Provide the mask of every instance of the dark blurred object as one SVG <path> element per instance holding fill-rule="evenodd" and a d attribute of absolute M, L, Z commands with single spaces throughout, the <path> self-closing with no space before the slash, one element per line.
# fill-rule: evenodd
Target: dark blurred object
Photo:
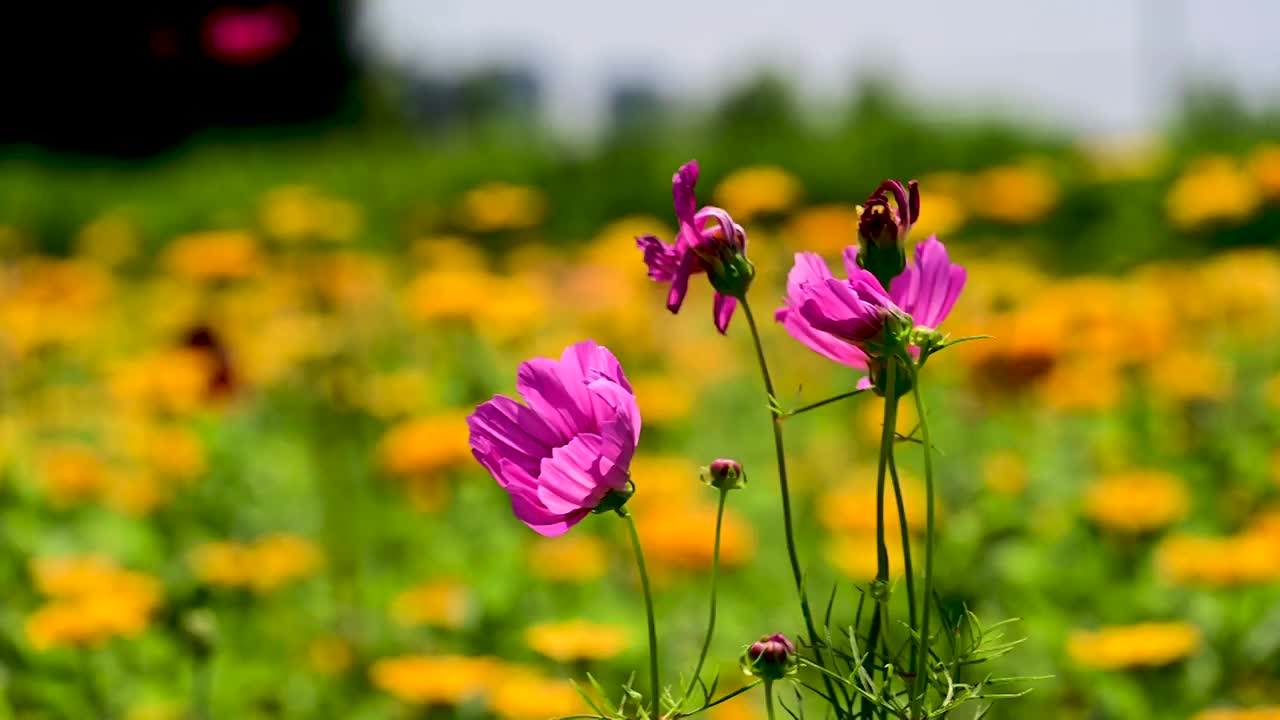
<path fill-rule="evenodd" d="M 538 77 L 527 67 L 512 65 L 496 65 L 467 72 L 456 78 L 407 72 L 404 77 L 406 114 L 418 125 L 433 130 L 488 124 L 502 119 L 518 122 L 533 122 L 539 109 L 541 89 Z"/>
<path fill-rule="evenodd" d="M 5 90 L 4 112 L 0 112 L 0 143 L 32 143 L 58 150 L 136 156 L 161 150 L 206 127 L 275 125 L 327 119 L 344 107 L 356 76 L 349 41 L 352 19 L 347 0 L 280 0 L 230 3 L 198 0 L 185 2 L 75 3 L 13 2 L 0 5 L 0 78 Z"/>

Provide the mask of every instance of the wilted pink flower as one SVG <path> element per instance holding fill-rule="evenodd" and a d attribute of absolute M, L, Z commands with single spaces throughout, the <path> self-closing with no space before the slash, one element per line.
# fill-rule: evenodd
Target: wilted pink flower
<path fill-rule="evenodd" d="M 887 314 L 900 311 L 908 315 L 917 327 L 937 328 L 953 307 L 965 283 L 966 273 L 961 266 L 951 263 L 944 244 L 932 236 L 915 247 L 915 262 L 892 280 L 887 295 L 877 280 L 857 264 L 858 248 L 850 245 L 842 254 L 848 280 L 835 279 L 822 258 L 812 253 L 797 253 L 795 264 L 788 275 L 788 291 L 783 305 L 774 316 L 794 338 L 821 355 L 847 366 L 863 369 L 867 368 L 867 356 L 860 346 L 876 336 Z"/>
<path fill-rule="evenodd" d="M 747 240 L 745 232 L 725 210 L 711 205 L 698 209 L 694 190 L 699 174 L 697 161 L 690 161 L 679 168 L 672 178 L 674 206 L 679 228 L 674 245 L 665 243 L 654 235 L 637 236 L 636 242 L 649 269 L 649 277 L 655 281 L 671 283 L 666 306 L 673 314 L 678 312 L 686 295 L 690 275 L 707 272 L 716 290 L 713 309 L 715 324 L 720 333 L 725 333 L 736 304 L 735 296 L 745 291 L 755 273 L 744 255 Z M 707 226 L 710 219 L 715 219 L 715 225 Z"/>
<path fill-rule="evenodd" d="M 565 349 L 560 359 L 534 358 L 519 365 L 516 387 L 527 406 L 501 394 L 482 404 L 467 418 L 473 454 L 510 496 L 515 517 L 543 536 L 560 536 L 598 506 L 610 492 L 628 493 L 629 467 L 640 434 L 641 418 L 634 394 L 618 360 L 609 350 L 587 339 Z"/>

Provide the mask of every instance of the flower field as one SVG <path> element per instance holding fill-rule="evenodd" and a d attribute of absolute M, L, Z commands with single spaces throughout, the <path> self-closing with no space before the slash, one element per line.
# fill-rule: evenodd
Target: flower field
<path fill-rule="evenodd" d="M 755 274 L 752 298 L 786 435 L 796 539 L 808 594 L 836 623 L 852 624 L 862 593 L 877 576 L 876 467 L 883 403 L 869 391 L 796 414 L 789 412 L 853 390 L 862 373 L 814 351 L 775 320 L 797 251 L 817 253 L 838 273 L 843 250 L 858 243 L 859 204 L 883 178 L 850 173 L 842 189 L 821 159 L 737 161 L 723 148 L 676 147 L 641 162 L 624 153 L 556 165 L 542 151 L 481 144 L 418 152 L 321 146 L 271 155 L 241 148 L 148 170 L 47 168 L 20 161 L 0 170 L 0 572 L 0 718 L 546 718 L 590 712 L 572 681 L 619 688 L 633 670 L 647 693 L 644 609 L 625 525 L 606 515 L 577 514 L 571 533 L 544 538 L 513 516 L 512 501 L 476 459 L 466 418 L 495 394 L 515 395 L 517 365 L 592 338 L 622 363 L 644 424 L 630 464 L 630 514 L 644 543 L 668 685 L 693 668 L 704 636 L 710 568 L 718 558 L 718 617 L 704 676 L 718 669 L 724 691 L 747 684 L 738 659 L 753 641 L 777 631 L 803 637 L 783 531 L 769 413 L 744 315 L 713 308 L 713 290 L 696 278 L 673 316 L 666 283 L 652 281 L 637 236 L 676 237 L 668 182 L 679 162 L 700 156 L 699 193 L 742 225 Z M 986 335 L 933 358 L 925 383 L 935 453 L 937 606 L 986 618 L 1019 618 L 1003 629 L 1023 641 L 990 672 L 1032 677 L 985 717 L 1262 719 L 1280 718 L 1280 146 L 1261 141 L 1209 151 L 1146 143 L 1077 147 L 1044 143 L 1000 162 L 971 163 L 978 141 L 946 163 L 887 169 L 920 180 L 919 214 L 909 244 L 937 235 L 968 278 L 942 329 L 954 337 Z M 927 508 L 917 408 L 904 400 L 896 417 L 905 515 L 920 558 Z M 698 478 L 717 457 L 740 461 L 748 483 L 727 497 L 716 556 L 717 493 Z M 755 689 L 706 710 L 714 720 L 766 717 Z M 894 603 L 904 597 L 901 566 L 889 566 Z M 886 540 L 895 559 L 903 549 L 896 527 Z"/>

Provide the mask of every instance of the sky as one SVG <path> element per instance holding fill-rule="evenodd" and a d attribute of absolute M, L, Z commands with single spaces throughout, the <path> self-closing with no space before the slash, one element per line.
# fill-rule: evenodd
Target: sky
<path fill-rule="evenodd" d="M 548 119 L 569 131 L 591 131 L 605 114 L 608 87 L 617 81 L 648 80 L 673 99 L 700 108 L 763 68 L 781 69 L 815 108 L 847 97 L 856 76 L 870 72 L 886 75 L 909 95 L 942 112 L 976 113 L 995 110 L 1087 134 L 1125 134 L 1150 128 L 1166 115 L 1186 79 L 1210 79 L 1230 85 L 1255 104 L 1280 98 L 1280 47 L 1274 39 L 1280 24 L 1280 2 L 1261 0 L 921 0 L 895 3 L 854 0 L 787 0 L 770 4 L 723 0 L 645 0 L 639 3 L 598 0 L 365 0 L 360 29 L 369 53 L 385 64 L 448 74 L 498 61 L 528 64 L 541 76 Z"/>

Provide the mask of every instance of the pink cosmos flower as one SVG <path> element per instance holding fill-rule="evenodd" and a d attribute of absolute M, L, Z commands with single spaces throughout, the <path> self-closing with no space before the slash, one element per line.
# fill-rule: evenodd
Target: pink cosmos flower
<path fill-rule="evenodd" d="M 674 245 L 665 243 L 654 235 L 644 235 L 636 238 L 637 247 L 641 249 L 651 280 L 671 283 L 666 306 L 673 314 L 678 313 L 687 292 L 689 279 L 692 274 L 714 271 L 733 258 L 743 258 L 747 240 L 745 232 L 725 210 L 711 205 L 698 209 L 694 190 L 699 174 L 697 161 L 690 161 L 680 167 L 672 178 L 674 207 L 679 227 Z M 733 296 L 716 290 L 713 307 L 715 324 L 720 333 L 725 333 L 737 302 Z M 712 218 L 717 224 L 707 227 Z"/>
<path fill-rule="evenodd" d="M 640 434 L 641 418 L 634 394 L 618 360 L 609 350 L 587 339 L 565 349 L 560 359 L 534 358 L 519 365 L 516 387 L 525 405 L 501 394 L 482 404 L 467 418 L 473 455 L 489 471 L 500 486 L 510 494 L 514 515 L 532 529 L 545 536 L 560 536 L 597 507 L 611 491 L 628 492 L 629 468 Z"/>
<path fill-rule="evenodd" d="M 848 280 L 835 279 L 820 255 L 797 252 L 795 264 L 790 272 L 784 306 L 775 311 L 775 317 L 793 337 L 812 350 L 836 362 L 859 369 L 867 369 L 867 356 L 860 346 L 878 332 L 887 313 L 900 310 L 910 316 L 917 327 L 937 328 L 950 312 L 960 294 L 966 279 L 965 268 L 950 262 L 944 243 L 931 236 L 916 246 L 914 263 L 891 281 L 888 294 L 872 275 L 857 265 L 857 246 L 847 247 L 842 255 Z"/>

